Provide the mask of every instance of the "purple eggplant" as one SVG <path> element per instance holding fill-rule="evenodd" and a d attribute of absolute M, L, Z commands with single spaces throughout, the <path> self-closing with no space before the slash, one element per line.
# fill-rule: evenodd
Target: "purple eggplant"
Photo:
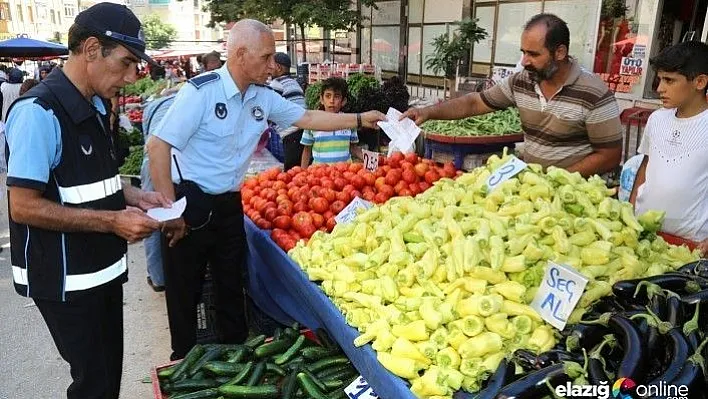
<path fill-rule="evenodd" d="M 500 363 L 495 373 L 491 375 L 485 388 L 472 397 L 475 399 L 494 399 L 502 388 L 506 385 L 512 382 L 515 374 L 515 366 L 514 362 L 503 359 Z"/>
<path fill-rule="evenodd" d="M 498 399 L 534 399 L 543 397 L 551 394 L 548 386 L 553 387 L 564 384 L 571 381 L 571 377 L 567 373 L 565 364 L 555 364 L 548 367 L 530 373 L 516 381 L 505 386 L 501 389 L 496 397 Z"/>
<path fill-rule="evenodd" d="M 655 378 L 648 384 L 650 386 L 657 385 L 662 381 L 664 382 L 674 380 L 680 373 L 689 356 L 689 345 L 679 328 L 674 328 L 669 331 L 666 337 L 671 345 L 666 345 L 668 350 L 670 346 L 671 360 L 664 370 L 662 374 Z"/>

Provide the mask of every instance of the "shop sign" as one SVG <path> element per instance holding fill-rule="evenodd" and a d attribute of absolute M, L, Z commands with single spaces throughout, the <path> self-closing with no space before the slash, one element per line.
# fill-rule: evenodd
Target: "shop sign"
<path fill-rule="evenodd" d="M 629 93 L 633 91 L 635 85 L 640 83 L 641 76 L 635 76 L 614 74 L 602 73 L 596 75 L 605 82 L 610 90 L 614 92 L 621 93 Z"/>
<path fill-rule="evenodd" d="M 623 57 L 621 62 L 620 69 L 620 75 L 624 75 L 633 76 L 641 75 L 643 72 L 643 63 L 644 63 L 643 59 L 630 57 Z"/>
<path fill-rule="evenodd" d="M 644 59 L 646 56 L 646 46 L 644 45 L 638 45 L 638 44 L 634 46 L 633 51 L 633 57 L 635 58 Z"/>

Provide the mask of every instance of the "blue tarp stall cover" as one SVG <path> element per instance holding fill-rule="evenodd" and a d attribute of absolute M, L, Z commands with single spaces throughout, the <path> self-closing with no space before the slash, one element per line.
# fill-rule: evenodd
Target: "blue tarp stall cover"
<path fill-rule="evenodd" d="M 0 41 L 0 57 L 29 58 L 35 58 L 58 57 L 64 55 L 68 55 L 69 52 L 67 47 L 63 45 L 24 37 L 20 37 L 7 40 Z"/>

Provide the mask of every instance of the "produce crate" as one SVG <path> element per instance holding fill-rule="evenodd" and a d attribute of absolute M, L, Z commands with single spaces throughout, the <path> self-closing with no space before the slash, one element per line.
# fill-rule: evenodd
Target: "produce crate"
<path fill-rule="evenodd" d="M 179 362 L 181 360 L 175 360 L 164 364 L 153 367 L 150 371 L 151 384 L 153 389 L 154 399 L 168 399 L 170 395 L 163 394 L 160 388 L 160 382 L 158 376 L 158 372 Z M 308 329 L 303 329 L 299 332 L 309 340 L 319 344 L 319 342 L 314 332 Z M 267 339 L 266 338 L 266 343 L 272 341 L 272 337 Z"/>
<path fill-rule="evenodd" d="M 454 137 L 426 134 L 425 143 L 425 158 L 431 159 L 437 162 L 453 162 L 457 169 L 470 170 L 482 165 L 488 157 L 494 154 L 501 154 L 504 148 L 510 146 L 519 141 L 523 140 L 523 135 L 492 136 L 490 137 Z M 471 143 L 470 139 L 475 139 Z"/>
<path fill-rule="evenodd" d="M 268 143 L 266 147 L 271 154 L 280 162 L 284 162 L 284 150 L 283 141 L 281 137 L 274 128 L 269 128 L 269 139 Z"/>

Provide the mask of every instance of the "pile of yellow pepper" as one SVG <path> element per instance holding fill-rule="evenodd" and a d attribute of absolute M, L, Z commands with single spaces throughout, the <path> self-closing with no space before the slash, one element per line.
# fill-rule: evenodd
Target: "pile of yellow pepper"
<path fill-rule="evenodd" d="M 592 302 L 610 293 L 614 281 L 661 274 L 698 258 L 686 248 L 670 246 L 654 234 L 663 216 L 654 211 L 635 219 L 631 205 L 611 198 L 612 192 L 598 176 L 584 180 L 579 174 L 552 167 L 545 172 L 537 165 L 529 165 L 527 169 L 488 192 L 487 181 L 491 174 L 508 160 L 506 156 L 490 158 L 487 164 L 455 179 L 443 179 L 415 198 L 396 198 L 362 213 L 351 223 L 337 226 L 331 234 L 315 233 L 307 244 L 301 242 L 288 253 L 303 269 L 312 281 L 321 281 L 321 287 L 346 317 L 347 322 L 361 332 L 354 345 L 360 346 L 371 343 L 379 361 L 387 370 L 411 382 L 411 391 L 419 398 L 450 398 L 459 388 L 475 393 L 504 357 L 522 348 L 540 353 L 552 348 L 556 342 L 554 332 L 529 305 L 541 283 L 548 260 L 572 266 L 591 280 L 569 322 L 577 321 Z"/>

